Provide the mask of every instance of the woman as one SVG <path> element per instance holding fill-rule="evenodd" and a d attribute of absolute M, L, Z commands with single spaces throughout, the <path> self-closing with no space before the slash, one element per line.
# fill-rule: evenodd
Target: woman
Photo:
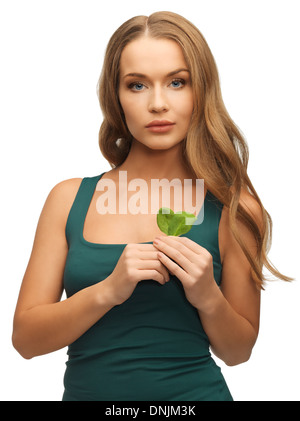
<path fill-rule="evenodd" d="M 24 358 L 31 358 L 69 346 L 63 400 L 233 400 L 219 368 L 212 359 L 209 348 L 228 365 L 236 365 L 248 360 L 258 335 L 259 325 L 260 291 L 264 281 L 262 270 L 264 265 L 278 278 L 289 280 L 272 266 L 267 257 L 271 234 L 271 221 L 247 175 L 248 154 L 245 141 L 229 116 L 222 101 L 217 69 L 208 45 L 196 27 L 181 16 L 168 12 L 157 12 L 148 17 L 138 16 L 124 23 L 113 35 L 109 42 L 98 87 L 99 98 L 104 117 L 99 134 L 100 149 L 113 169 L 98 176 L 67 180 L 56 185 L 49 194 L 39 220 L 32 252 L 23 280 L 14 318 L 13 344 Z M 196 180 L 205 179 L 204 200 L 197 206 L 196 215 L 204 211 L 204 220 L 183 236 L 178 237 L 163 235 L 157 226 L 155 214 L 149 212 L 150 188 L 153 179 L 179 180 L 185 194 L 185 180 L 194 180 L 190 191 L 194 200 L 198 193 Z M 140 201 L 147 202 L 147 212 L 135 214 L 129 210 L 134 196 L 120 180 L 120 174 L 126 174 L 129 183 L 137 179 L 143 179 L 149 188 Z M 103 212 L 106 198 L 110 205 L 115 200 L 117 212 Z M 102 190 L 109 185 L 116 186 L 109 195 Z M 171 208 L 180 201 L 173 193 Z M 64 288 L 68 298 L 60 301 Z M 160 199 L 158 208 L 166 205 Z"/>

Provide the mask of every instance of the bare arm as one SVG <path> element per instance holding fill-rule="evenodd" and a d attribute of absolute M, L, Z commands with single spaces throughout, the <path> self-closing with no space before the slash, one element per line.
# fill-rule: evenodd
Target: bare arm
<path fill-rule="evenodd" d="M 63 289 L 63 273 L 68 250 L 65 234 L 65 226 L 68 214 L 80 184 L 81 179 L 71 179 L 58 184 L 51 191 L 44 205 L 38 224 L 31 255 L 23 280 L 15 313 L 13 331 L 13 345 L 24 358 L 29 358 L 59 349 L 73 342 L 89 328 L 113 306 L 105 295 L 106 283 L 100 283 L 79 292 L 68 299 L 60 301 Z"/>
<path fill-rule="evenodd" d="M 229 228 L 229 220 L 228 209 L 224 208 L 222 214 L 219 230 L 219 240 L 220 250 L 223 260 L 221 289 L 216 288 L 207 307 L 199 311 L 202 324 L 210 340 L 212 351 L 228 365 L 234 365 L 242 363 L 249 359 L 259 331 L 260 302 L 260 292 L 256 287 L 251 276 L 249 263 Z M 243 224 L 238 221 L 238 227 L 243 239 L 254 255 L 256 251 L 256 245 L 253 236 Z M 258 221 L 262 221 L 260 209 L 248 193 L 243 192 L 241 196 L 244 205 L 248 206 Z"/>

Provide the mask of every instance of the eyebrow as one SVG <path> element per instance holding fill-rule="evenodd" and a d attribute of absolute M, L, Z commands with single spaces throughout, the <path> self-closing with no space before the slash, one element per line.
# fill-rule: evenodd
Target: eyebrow
<path fill-rule="evenodd" d="M 181 69 L 177 69 L 167 74 L 166 76 L 169 77 L 181 72 L 186 72 L 190 73 L 191 72 L 187 69 L 185 68 L 179 68 Z M 124 76 L 124 78 L 132 76 L 131 77 L 147 78 L 147 75 L 141 74 L 142 73 L 137 73 L 133 72 L 135 73 L 129 73 Z"/>

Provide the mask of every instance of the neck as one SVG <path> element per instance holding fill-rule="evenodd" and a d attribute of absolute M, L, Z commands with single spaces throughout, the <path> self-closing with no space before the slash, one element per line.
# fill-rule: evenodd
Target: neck
<path fill-rule="evenodd" d="M 195 177 L 192 170 L 185 163 L 183 157 L 182 142 L 169 149 L 164 150 L 162 149 L 151 149 L 133 139 L 130 151 L 125 161 L 115 169 L 118 171 L 127 171 L 128 180 L 136 178 L 141 178 L 145 180 L 157 179 L 161 179 L 165 178 L 169 180 L 176 178 L 178 178 L 182 180 Z"/>

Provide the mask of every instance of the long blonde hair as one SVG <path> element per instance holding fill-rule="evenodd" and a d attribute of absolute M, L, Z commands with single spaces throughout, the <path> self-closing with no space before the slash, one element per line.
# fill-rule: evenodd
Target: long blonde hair
<path fill-rule="evenodd" d="M 247 144 L 240 131 L 229 116 L 222 99 L 218 71 L 214 58 L 206 41 L 198 29 L 189 21 L 180 15 L 170 12 L 156 12 L 149 16 L 136 16 L 123 23 L 112 36 L 107 47 L 102 71 L 97 86 L 97 92 L 104 119 L 99 130 L 99 144 L 101 152 L 113 168 L 118 167 L 126 158 L 131 147 L 132 136 L 127 127 L 118 96 L 119 86 L 119 69 L 121 54 L 125 46 L 130 42 L 146 34 L 154 38 L 166 38 L 176 41 L 181 47 L 191 75 L 194 98 L 194 108 L 189 130 L 183 142 L 184 159 L 197 178 L 204 179 L 208 190 L 220 200 L 229 210 L 230 227 L 234 236 L 240 245 L 251 266 L 252 276 L 258 288 L 262 288 L 265 280 L 263 273 L 263 265 L 276 277 L 287 281 L 291 279 L 278 271 L 267 258 L 272 238 L 272 219 L 263 206 L 247 174 L 247 168 L 249 155 Z M 258 226 L 253 216 L 239 203 L 242 188 L 246 189 L 255 199 L 261 209 L 263 217 L 263 227 Z M 236 220 L 242 221 L 255 236 L 258 250 L 256 258 L 252 256 L 240 237 Z"/>

